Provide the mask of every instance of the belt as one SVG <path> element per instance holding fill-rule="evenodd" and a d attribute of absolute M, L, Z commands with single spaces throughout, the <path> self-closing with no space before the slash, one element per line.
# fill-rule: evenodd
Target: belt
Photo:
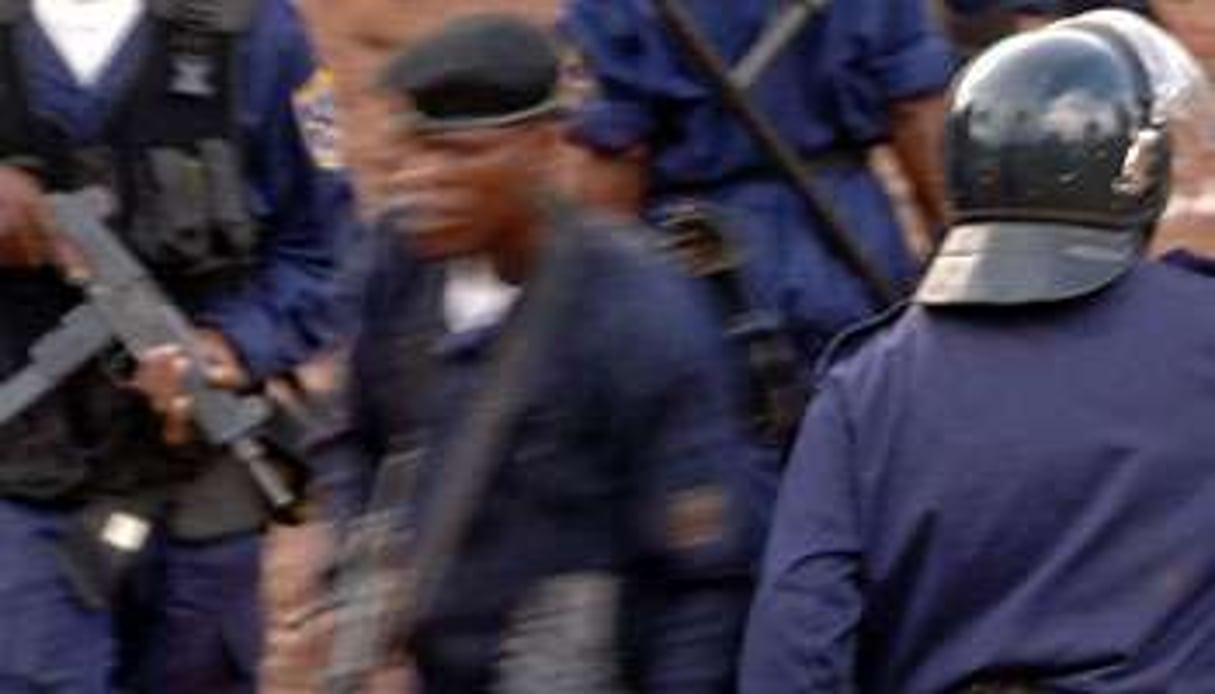
<path fill-rule="evenodd" d="M 782 180 L 784 175 L 777 167 L 764 163 L 754 163 L 705 178 L 690 178 L 685 180 L 657 182 L 655 192 L 657 196 L 686 195 L 746 183 Z M 864 168 L 868 166 L 869 147 L 849 144 L 828 147 L 800 154 L 799 158 L 810 166 L 811 170 L 828 169 Z"/>

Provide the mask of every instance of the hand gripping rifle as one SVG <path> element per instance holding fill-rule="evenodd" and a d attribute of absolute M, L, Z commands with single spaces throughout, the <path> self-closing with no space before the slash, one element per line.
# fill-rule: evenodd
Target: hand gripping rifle
<path fill-rule="evenodd" d="M 110 206 L 109 194 L 95 187 L 74 193 L 50 195 L 59 237 L 76 253 L 86 269 L 84 277 L 72 280 L 79 285 L 87 300 L 63 316 L 59 326 L 33 343 L 28 364 L 0 386 L 0 426 L 33 405 L 89 361 L 117 342 L 132 357 L 164 345 L 179 345 L 191 363 L 182 390 L 193 401 L 192 417 L 203 440 L 227 451 L 246 468 L 275 518 L 289 522 L 297 521 L 302 511 L 301 497 L 278 463 L 295 461 L 271 460 L 269 428 L 289 419 L 259 395 L 242 395 L 211 385 L 206 376 L 206 352 L 191 323 L 137 259 L 101 220 Z M 68 557 L 69 570 L 88 601 L 102 603 L 117 568 L 142 547 L 150 523 L 140 513 L 129 510 L 107 510 L 91 524 L 91 541 L 74 543 Z M 277 440 L 273 446 L 278 450 L 292 449 L 294 441 Z M 276 434 L 297 435 L 280 427 Z"/>

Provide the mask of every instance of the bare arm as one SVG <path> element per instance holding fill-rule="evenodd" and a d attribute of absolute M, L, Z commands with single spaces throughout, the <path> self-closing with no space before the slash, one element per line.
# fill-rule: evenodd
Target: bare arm
<path fill-rule="evenodd" d="M 901 169 L 908 179 L 915 200 L 925 222 L 925 227 L 931 235 L 944 228 L 947 218 L 947 206 L 945 195 L 943 148 L 944 101 L 941 95 L 933 94 L 895 102 L 892 112 L 892 144 Z M 928 238 L 930 244 L 936 239 Z"/>

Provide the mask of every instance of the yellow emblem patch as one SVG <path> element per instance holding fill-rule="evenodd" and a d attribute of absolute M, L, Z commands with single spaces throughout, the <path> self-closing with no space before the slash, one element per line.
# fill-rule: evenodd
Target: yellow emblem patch
<path fill-rule="evenodd" d="M 725 532 L 727 505 L 726 497 L 720 488 L 706 485 L 675 494 L 668 501 L 666 524 L 667 543 L 670 548 L 682 551 L 698 550 L 721 541 Z"/>
<path fill-rule="evenodd" d="M 328 70 L 320 69 L 301 87 L 293 95 L 293 104 L 300 131 L 312 159 L 317 167 L 328 170 L 340 169 L 344 166 L 341 151 L 340 133 L 337 123 L 337 112 L 333 74 Z"/>

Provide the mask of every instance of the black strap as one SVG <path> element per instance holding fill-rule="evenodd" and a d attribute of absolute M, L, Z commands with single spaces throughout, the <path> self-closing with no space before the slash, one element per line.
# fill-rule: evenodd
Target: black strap
<path fill-rule="evenodd" d="M 546 235 L 538 268 L 497 346 L 490 373 L 464 421 L 451 449 L 446 451 L 440 479 L 434 484 L 435 494 L 411 552 L 404 601 L 397 620 L 398 632 L 407 637 L 429 612 L 460 549 L 515 428 L 537 384 L 537 379 L 567 312 L 579 270 L 580 234 L 572 207 L 562 202 L 550 201 L 546 204 Z"/>
<path fill-rule="evenodd" d="M 110 124 L 111 140 L 117 142 L 120 148 L 172 147 L 219 138 L 235 142 L 239 132 L 240 57 L 237 43 L 251 25 L 259 0 L 163 0 L 152 4 L 149 13 L 156 29 L 141 73 L 122 107 L 115 110 Z"/>
<path fill-rule="evenodd" d="M 0 24 L 12 24 L 22 19 L 29 10 L 29 0 L 0 0 Z"/>
<path fill-rule="evenodd" d="M 6 165 L 17 166 L 36 174 L 47 165 L 44 154 L 38 146 L 30 147 L 31 143 L 37 141 L 38 128 L 33 119 L 17 44 L 17 24 L 29 13 L 29 0 L 0 0 L 0 103 L 4 104 L 0 112 L 0 155 L 4 156 Z"/>
<path fill-rule="evenodd" d="M 729 67 L 697 26 L 694 18 L 681 0 L 653 0 L 662 23 L 678 42 L 693 67 L 713 85 L 726 109 L 735 116 L 763 152 L 790 182 L 806 203 L 808 210 L 823 223 L 814 227 L 825 245 L 868 289 L 875 306 L 881 308 L 893 303 L 901 293 L 899 287 L 868 255 L 863 247 L 851 233 L 829 195 L 821 189 L 814 177 L 813 168 L 806 162 L 800 160 L 769 118 L 752 103 L 745 92 L 731 77 Z"/>
<path fill-rule="evenodd" d="M 152 0 L 149 6 L 149 12 L 154 16 L 192 31 L 234 34 L 242 34 L 251 27 L 260 0 Z M 19 0 L 0 0 L 0 2 L 13 2 Z"/>

